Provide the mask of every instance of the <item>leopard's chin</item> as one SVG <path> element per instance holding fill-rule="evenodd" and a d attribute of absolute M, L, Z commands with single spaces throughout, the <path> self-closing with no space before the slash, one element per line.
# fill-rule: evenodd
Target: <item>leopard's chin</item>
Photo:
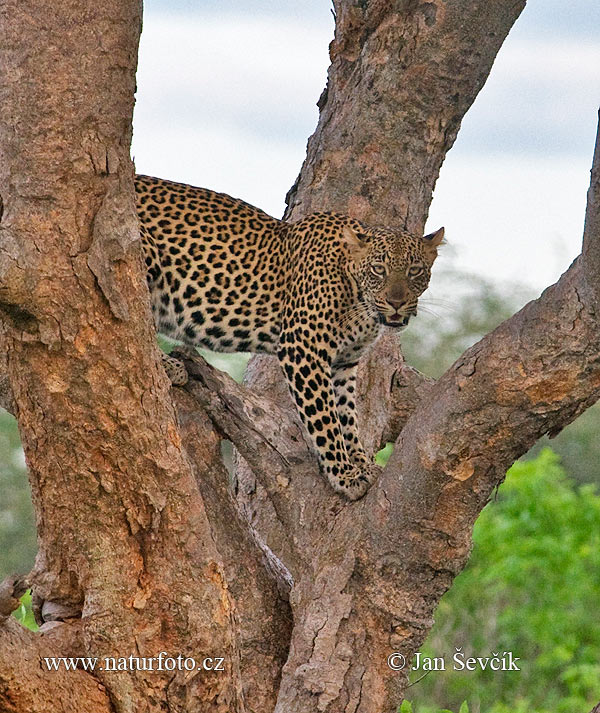
<path fill-rule="evenodd" d="M 388 327 L 395 329 L 401 329 L 405 328 L 408 324 L 411 316 L 404 316 L 399 314 L 389 315 L 379 313 L 379 319 L 381 324 Z"/>

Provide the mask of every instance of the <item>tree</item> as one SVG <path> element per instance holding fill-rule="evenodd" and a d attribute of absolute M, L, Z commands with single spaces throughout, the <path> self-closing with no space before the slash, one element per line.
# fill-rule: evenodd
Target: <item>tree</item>
<path fill-rule="evenodd" d="M 193 379 L 185 389 L 170 389 L 160 366 L 149 316 L 137 235 L 129 148 L 140 9 L 137 0 L 56 0 L 50 14 L 42 0 L 5 0 L 0 10 L 3 113 L 0 119 L 0 191 L 4 208 L 0 230 L 0 303 L 6 372 L 1 400 L 17 417 L 27 459 L 37 517 L 39 555 L 27 579 L 6 581 L 0 600 L 0 702 L 8 711 L 392 711 L 400 703 L 407 679 L 385 665 L 392 651 L 411 659 L 430 628 L 436 604 L 468 559 L 473 523 L 510 464 L 544 433 L 557 433 L 600 395 L 600 197 L 600 146 L 596 147 L 582 253 L 557 283 L 465 353 L 435 384 L 405 365 L 393 339 L 382 339 L 361 368 L 362 438 L 372 451 L 388 439 L 397 443 L 382 477 L 363 500 L 351 505 L 329 490 L 308 448 L 280 374 L 270 358 L 253 359 L 243 388 L 196 357 L 186 360 Z M 296 219 L 315 209 L 337 209 L 369 222 L 422 229 L 440 165 L 525 0 L 401 2 L 335 0 L 336 25 L 327 87 L 320 99 L 320 120 L 298 179 L 288 195 L 286 218 Z M 198 660 L 223 658 L 224 671 L 48 671 L 31 663 L 44 656 L 155 657 L 162 651 Z M 43 635 L 29 633 L 6 616 L 25 585 L 32 585 Z M 230 439 L 239 451 L 233 488 L 220 457 L 220 438 Z"/>

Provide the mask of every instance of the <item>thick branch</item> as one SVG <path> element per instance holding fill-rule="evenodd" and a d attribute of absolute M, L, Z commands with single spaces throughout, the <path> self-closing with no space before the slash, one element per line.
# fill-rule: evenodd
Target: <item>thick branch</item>
<path fill-rule="evenodd" d="M 291 525 L 289 495 L 287 485 L 296 465 L 306 459 L 308 449 L 301 430 L 285 410 L 269 399 L 250 392 L 233 381 L 227 374 L 212 367 L 200 356 L 185 361 L 187 371 L 192 378 L 186 388 L 198 401 L 222 433 L 236 445 L 247 462 L 258 474 L 277 510 L 284 511 L 287 522 Z"/>
<path fill-rule="evenodd" d="M 13 415 L 16 413 L 16 406 L 13 399 L 12 390 L 7 372 L 7 363 L 6 354 L 0 354 L 0 408 L 3 408 Z M 0 322 L 0 333 L 2 329 L 2 325 Z M 0 344 L 1 342 L 1 335 L 0 337 Z"/>
<path fill-rule="evenodd" d="M 293 525 L 304 517 L 305 495 L 315 489 L 315 478 L 320 479 L 317 463 L 304 436 L 295 407 L 291 402 L 286 385 L 278 379 L 281 389 L 276 399 L 251 391 L 235 382 L 225 373 L 212 367 L 201 357 L 175 352 L 185 363 L 190 379 L 185 389 L 212 421 L 223 436 L 232 441 L 265 490 L 269 501 L 274 507 L 272 524 L 267 531 L 269 535 L 268 546 L 293 574 L 306 566 L 306 536 Z M 372 450 L 376 450 L 383 439 L 392 433 L 390 427 L 400 429 L 417 406 L 433 382 L 405 364 L 398 351 L 394 340 L 389 341 L 387 355 L 394 378 L 372 402 L 379 405 L 378 411 L 369 414 L 369 423 L 374 425 L 370 435 Z M 179 405 L 180 419 L 189 419 L 194 410 L 190 407 L 184 408 L 180 400 Z M 327 486 L 323 484 L 324 492 L 331 495 Z M 371 388 L 376 388 L 382 384 L 378 380 Z M 220 522 L 230 522 L 231 514 Z M 192 446 L 193 438 L 185 441 Z M 340 503 L 336 496 L 331 501 Z"/>
<path fill-rule="evenodd" d="M 15 414 L 15 405 L 12 396 L 12 390 L 10 387 L 10 382 L 8 376 L 0 376 L 0 407 L 5 409 L 5 410 L 13 415 Z"/>
<path fill-rule="evenodd" d="M 395 440 L 411 414 L 428 392 L 435 381 L 417 371 L 406 363 L 399 348 L 397 336 L 387 335 L 380 339 L 373 349 L 373 354 L 362 360 L 359 367 L 358 392 L 358 401 L 360 405 L 360 429 L 363 436 L 363 442 L 368 452 L 375 454 L 386 442 Z"/>
<path fill-rule="evenodd" d="M 84 655 L 81 621 L 77 620 L 68 623 L 56 622 L 47 625 L 37 634 L 30 633 L 10 617 L 10 613 L 20 606 L 19 599 L 30 585 L 24 577 L 7 577 L 0 585 L 0 708 L 7 713 L 46 713 L 88 710 L 92 713 L 113 710 L 105 690 L 88 674 L 82 671 L 71 672 L 61 668 L 57 671 L 50 670 L 44 663 L 45 657 L 69 656 L 74 657 Z M 66 689 L 73 693 L 67 698 L 63 695 Z"/>
<path fill-rule="evenodd" d="M 297 182 L 288 195 L 286 218 L 297 219 L 317 210 L 336 210 L 375 225 L 399 225 L 417 231 L 423 228 L 433 188 L 445 155 L 455 140 L 462 118 L 485 82 L 497 53 L 511 27 L 525 5 L 525 0 L 489 0 L 484 3 L 474 3 L 469 0 L 391 3 L 381 0 L 358 3 L 347 0 L 335 0 L 336 22 L 335 38 L 330 47 L 331 62 L 327 87 L 319 102 L 320 114 L 317 129 L 309 141 L 307 157 Z"/>
<path fill-rule="evenodd" d="M 220 438 L 202 407 L 194 397 L 199 392 L 211 402 L 218 401 L 242 404 L 227 391 L 227 386 L 238 386 L 221 372 L 216 372 L 214 378 L 223 375 L 225 382 L 222 386 L 207 377 L 213 387 L 218 388 L 218 392 L 211 394 L 206 392 L 203 380 L 188 387 L 188 393 L 179 388 L 174 390 L 182 438 L 186 451 L 193 462 L 199 490 L 205 504 L 213 539 L 224 563 L 223 569 L 228 591 L 232 595 L 235 607 L 234 614 L 239 654 L 239 668 L 247 710 L 259 712 L 272 710 L 276 700 L 279 678 L 276 672 L 280 671 L 286 659 L 291 633 L 291 614 L 288 600 L 290 587 L 289 575 L 276 557 L 262 551 L 236 504 L 221 455 Z M 193 366 L 187 362 L 191 370 L 213 369 L 199 356 L 199 363 Z M 231 422 L 231 412 L 224 417 Z"/>
<path fill-rule="evenodd" d="M 20 606 L 20 598 L 26 591 L 30 587 L 25 577 L 15 576 L 7 576 L 0 584 L 0 624 L 14 611 Z"/>

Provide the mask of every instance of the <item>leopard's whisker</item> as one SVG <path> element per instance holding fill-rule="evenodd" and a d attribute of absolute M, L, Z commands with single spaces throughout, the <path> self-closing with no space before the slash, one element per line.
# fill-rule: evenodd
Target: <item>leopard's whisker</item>
<path fill-rule="evenodd" d="M 454 312 L 456 311 L 456 306 L 453 302 L 439 298 L 432 298 L 427 297 L 419 299 L 419 306 L 426 306 L 431 305 Z"/>
<path fill-rule="evenodd" d="M 429 314 L 434 316 L 440 318 L 443 316 L 430 307 L 425 305 L 419 305 L 419 312 Z"/>

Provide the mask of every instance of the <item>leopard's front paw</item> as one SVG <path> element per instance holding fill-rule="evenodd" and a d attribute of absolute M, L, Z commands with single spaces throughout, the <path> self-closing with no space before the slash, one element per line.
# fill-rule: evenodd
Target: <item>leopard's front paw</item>
<path fill-rule="evenodd" d="M 357 500 L 363 497 L 382 472 L 382 468 L 377 464 L 368 464 L 354 465 L 340 475 L 329 475 L 329 480 L 332 486 L 335 490 L 351 500 Z"/>

